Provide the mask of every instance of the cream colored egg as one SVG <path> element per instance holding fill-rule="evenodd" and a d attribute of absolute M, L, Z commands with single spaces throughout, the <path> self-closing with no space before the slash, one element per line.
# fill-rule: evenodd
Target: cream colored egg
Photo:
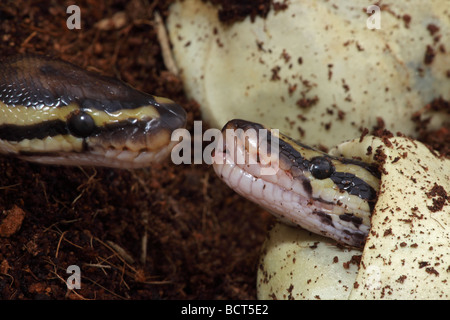
<path fill-rule="evenodd" d="M 297 228 L 278 223 L 273 227 L 263 248 L 258 270 L 257 289 L 259 299 L 293 300 L 304 299 L 347 299 L 350 294 L 358 272 L 357 264 L 349 263 L 354 255 L 361 255 L 360 251 L 336 247 L 332 240 Z"/>
<path fill-rule="evenodd" d="M 334 149 L 332 153 L 350 157 L 361 157 L 364 161 L 383 163 L 380 193 L 371 220 L 372 226 L 363 251 L 354 250 L 346 251 L 338 248 L 329 240 L 316 236 L 312 236 L 300 229 L 277 225 L 269 234 L 263 248 L 258 273 L 258 295 L 260 299 L 282 298 L 307 299 L 450 299 L 450 202 L 448 196 L 450 192 L 450 160 L 440 157 L 421 143 L 407 138 L 398 138 L 382 139 L 368 136 L 362 142 L 355 140 L 344 143 Z M 351 255 L 362 256 L 359 270 L 344 268 Z M 339 262 L 335 263 L 335 256 Z"/>
<path fill-rule="evenodd" d="M 414 136 L 416 128 L 411 116 L 435 98 L 450 99 L 448 70 L 450 63 L 450 50 L 444 48 L 450 41 L 450 22 L 447 15 L 448 4 L 444 1 L 383 1 L 379 13 L 380 29 L 368 29 L 368 20 L 375 18 L 373 13 L 367 13 L 369 2 L 363 0 L 336 3 L 331 1 L 299 0 L 288 1 L 287 9 L 279 11 L 271 10 L 266 18 L 256 17 L 253 23 L 250 18 L 225 26 L 218 21 L 216 6 L 200 0 L 184 0 L 171 6 L 167 25 L 175 59 L 179 68 L 187 94 L 200 104 L 204 119 L 213 127 L 221 128 L 228 120 L 239 118 L 265 124 L 311 145 L 334 146 L 343 141 L 359 136 L 362 128 L 373 128 L 382 118 L 388 130 Z M 443 113 L 433 115 L 428 113 L 431 118 L 430 128 L 439 126 L 450 117 Z"/>

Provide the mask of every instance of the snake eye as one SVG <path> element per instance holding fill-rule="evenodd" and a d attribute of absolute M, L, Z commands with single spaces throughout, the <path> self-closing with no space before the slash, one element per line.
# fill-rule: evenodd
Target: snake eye
<path fill-rule="evenodd" d="M 325 179 L 331 176 L 331 175 L 334 171 L 334 167 L 330 160 L 324 157 L 316 157 L 311 160 L 310 165 L 310 171 L 313 176 L 318 179 Z"/>
<path fill-rule="evenodd" d="M 84 138 L 90 135 L 94 130 L 96 126 L 94 121 L 92 117 L 88 114 L 84 112 L 74 112 L 69 118 L 67 122 L 70 133 L 77 137 Z"/>

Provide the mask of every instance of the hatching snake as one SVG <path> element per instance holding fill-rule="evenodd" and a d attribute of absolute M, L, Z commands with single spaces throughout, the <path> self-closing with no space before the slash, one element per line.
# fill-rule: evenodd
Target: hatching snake
<path fill-rule="evenodd" d="M 237 192 L 247 198 L 259 204 L 287 223 L 299 225 L 308 230 L 334 239 L 341 243 L 356 247 L 363 247 L 370 228 L 370 219 L 377 197 L 381 177 L 376 167 L 357 160 L 335 157 L 305 145 L 260 124 L 237 119 L 228 122 L 223 129 L 223 138 L 215 151 L 213 166 L 218 176 Z M 263 160 L 264 155 L 259 147 L 261 143 L 261 132 L 267 132 L 265 140 L 270 141 L 276 139 L 278 146 L 276 161 L 278 168 L 272 173 L 264 175 L 261 171 L 261 167 L 270 164 L 270 159 Z M 271 144 L 267 144 L 266 158 L 271 156 Z M 226 135 L 229 130 L 234 133 L 232 140 Z M 249 130 L 255 134 L 248 134 Z"/>
<path fill-rule="evenodd" d="M 171 132 L 186 125 L 186 113 L 183 108 L 168 99 L 143 93 L 116 79 L 92 73 L 67 62 L 38 55 L 27 55 L 5 59 L 0 66 L 0 152 L 40 163 L 64 165 L 88 165 L 127 168 L 147 167 L 153 162 L 165 159 L 175 144 L 171 139 Z M 358 247 L 363 245 L 370 227 L 370 215 L 373 208 L 379 186 L 379 173 L 369 165 L 356 160 L 333 157 L 279 134 L 279 160 L 280 168 L 275 175 L 262 176 L 257 174 L 259 154 L 248 152 L 247 156 L 255 158 L 256 166 L 235 163 L 229 156 L 229 144 L 215 150 L 215 157 L 225 160 L 213 164 L 217 174 L 230 186 L 239 193 L 263 206 L 285 221 L 299 225 L 311 231 L 325 235 L 345 244 Z M 232 120 L 223 129 L 239 129 L 244 133 L 249 129 L 267 129 L 271 138 L 275 133 L 259 124 L 241 120 Z M 249 151 L 243 140 L 238 135 L 236 148 L 244 152 Z"/>

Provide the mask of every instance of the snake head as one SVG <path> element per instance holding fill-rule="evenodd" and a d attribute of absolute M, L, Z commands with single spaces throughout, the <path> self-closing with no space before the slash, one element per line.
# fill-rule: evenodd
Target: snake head
<path fill-rule="evenodd" d="M 370 227 L 370 219 L 380 182 L 378 174 L 370 164 L 353 159 L 347 159 L 330 155 L 294 140 L 274 129 L 267 128 L 263 125 L 243 120 L 236 119 L 228 122 L 221 131 L 225 142 L 218 142 L 213 165 L 216 174 L 236 192 L 266 209 L 282 221 L 334 239 L 341 243 L 356 247 L 363 246 Z M 263 169 L 272 174 L 262 174 Z M 265 139 L 266 147 L 260 148 Z"/>
<path fill-rule="evenodd" d="M 27 160 L 50 164 L 77 165 L 89 165 L 128 168 L 143 167 L 165 158 L 170 152 L 175 143 L 171 141 L 171 135 L 174 130 L 185 127 L 186 113 L 183 108 L 168 99 L 147 94 L 135 89 L 119 80 L 89 72 L 65 61 L 34 55 L 27 55 L 7 59 L 0 64 L 2 71 L 0 77 L 0 151 L 16 155 Z"/>

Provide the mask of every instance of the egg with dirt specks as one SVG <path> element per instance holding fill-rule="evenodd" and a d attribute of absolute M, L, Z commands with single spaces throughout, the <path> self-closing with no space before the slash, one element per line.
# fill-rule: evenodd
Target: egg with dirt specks
<path fill-rule="evenodd" d="M 366 11 L 370 3 L 362 0 L 336 3 L 328 1 L 292 0 L 286 3 L 286 9 L 270 10 L 266 18 L 256 17 L 228 24 L 221 23 L 218 18 L 218 8 L 202 0 L 184 0 L 171 5 L 167 24 L 175 61 L 182 77 L 186 93 L 200 104 L 203 118 L 213 127 L 220 128 L 229 120 L 238 118 L 265 124 L 309 145 L 330 147 L 359 136 L 362 128 L 384 127 L 391 131 L 415 137 L 418 118 L 429 118 L 428 129 L 435 129 L 450 121 L 450 116 L 445 109 L 423 108 L 436 99 L 450 100 L 449 79 L 450 51 L 444 49 L 450 41 L 450 23 L 446 14 L 448 4 L 444 1 L 384 1 L 380 6 L 380 29 L 369 29 L 366 24 L 376 17 L 372 11 Z"/>
<path fill-rule="evenodd" d="M 374 209 L 371 220 L 372 226 L 363 251 L 336 246 L 334 242 L 321 236 L 313 235 L 301 229 L 278 224 L 270 231 L 263 247 L 258 271 L 257 290 L 259 299 L 450 299 L 450 293 L 450 210 L 450 160 L 441 157 L 418 141 L 400 137 L 385 139 L 368 136 L 361 143 L 359 139 L 344 143 L 334 149 L 334 153 L 347 157 L 360 157 L 363 161 L 379 163 L 382 169 L 381 183 L 378 200 Z"/>

